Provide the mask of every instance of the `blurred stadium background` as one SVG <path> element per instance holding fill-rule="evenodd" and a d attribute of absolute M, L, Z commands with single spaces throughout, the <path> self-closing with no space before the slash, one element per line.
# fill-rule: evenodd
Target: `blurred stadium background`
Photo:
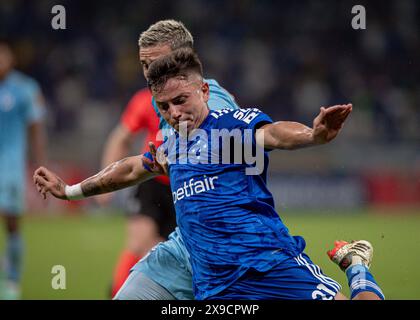
<path fill-rule="evenodd" d="M 202 59 L 207 77 L 216 79 L 233 94 L 241 106 L 257 106 L 277 120 L 296 120 L 310 125 L 320 106 L 352 102 L 355 108 L 340 137 L 330 145 L 301 151 L 272 153 L 269 181 L 280 213 L 293 234 L 301 234 L 307 239 L 309 255 L 329 274 L 346 286 L 344 275 L 328 261 L 325 253 L 335 239 L 369 239 L 375 247 L 373 271 L 388 299 L 420 299 L 419 251 L 420 247 L 420 114 L 420 3 L 415 0 L 370 2 L 366 1 L 207 1 L 203 0 L 99 2 L 61 1 L 66 10 L 67 30 L 52 30 L 51 25 L 53 0 L 15 1 L 1 0 L 0 5 L 0 33 L 12 37 L 18 58 L 18 68 L 40 81 L 48 106 L 48 131 L 50 166 L 72 183 L 99 170 L 102 145 L 132 94 L 145 85 L 137 58 L 137 40 L 140 32 L 157 20 L 171 18 L 183 21 L 195 36 L 196 48 Z M 123 191 L 111 206 L 103 209 L 90 200 L 73 203 L 50 200 L 47 204 L 40 200 L 28 174 L 27 213 L 24 220 L 26 246 L 23 291 L 24 299 L 107 299 L 113 265 L 124 240 Z M 351 29 L 351 8 L 358 3 L 364 5 L 367 13 L 367 30 Z M 52 265 L 64 265 L 67 272 L 67 290 L 52 290 Z"/>

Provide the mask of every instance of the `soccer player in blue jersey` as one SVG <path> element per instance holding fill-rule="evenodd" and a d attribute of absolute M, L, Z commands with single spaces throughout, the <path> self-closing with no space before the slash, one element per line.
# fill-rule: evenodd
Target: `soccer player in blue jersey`
<path fill-rule="evenodd" d="M 149 84 L 161 114 L 174 130 L 168 132 L 164 146 L 179 229 L 191 259 L 195 299 L 341 299 L 340 285 L 330 278 L 326 277 L 304 252 L 305 242 L 303 238 L 291 236 L 275 210 L 273 198 L 266 185 L 266 179 L 269 149 L 294 149 L 327 143 L 335 138 L 352 109 L 352 105 L 340 105 L 322 109 L 310 128 L 295 122 L 274 122 L 257 108 L 233 110 L 210 111 L 207 105 L 209 97 L 209 87 L 202 77 L 202 68 L 197 56 L 190 49 L 180 49 L 152 63 L 148 72 Z M 156 170 L 160 165 L 153 156 L 148 154 L 126 158 L 109 166 L 99 173 L 76 185 L 68 186 L 57 175 L 42 167 L 34 172 L 34 181 L 39 191 L 45 198 L 48 192 L 58 198 L 72 200 L 113 191 L 145 181 L 156 175 Z M 371 249 L 366 241 L 353 244 L 344 244 L 331 253 L 332 259 L 345 269 L 352 289 L 352 299 L 384 299 L 383 295 L 368 269 Z M 237 143 L 244 152 L 237 158 Z M 136 279 L 130 276 L 122 289 Z M 262 151 L 263 163 L 255 155 Z M 249 155 L 246 149 L 253 151 Z"/>
<path fill-rule="evenodd" d="M 162 177 L 157 177 L 161 180 L 139 185 L 129 200 L 128 211 L 131 216 L 128 220 L 127 247 L 123 254 L 116 270 L 117 278 L 126 278 L 133 265 L 151 249 L 152 245 L 168 237 L 168 233 L 174 231 L 170 234 L 169 241 L 157 246 L 150 255 L 135 266 L 133 273 L 140 273 L 144 276 L 143 281 L 149 284 L 155 281 L 153 287 L 163 286 L 162 293 L 169 292 L 178 299 L 189 299 L 193 298 L 190 267 L 186 250 L 177 250 L 184 247 L 178 229 L 174 230 L 175 214 L 169 185 L 162 183 Z M 153 99 L 149 98 L 149 88 L 147 94 L 142 105 L 137 104 L 134 109 L 131 102 L 129 113 L 124 113 L 122 123 L 115 128 L 107 141 L 103 161 L 104 167 L 129 155 L 129 151 L 132 146 L 137 128 L 141 128 L 156 139 L 155 120 L 158 116 L 159 129 L 170 129 L 169 124 L 161 116 Z M 179 48 L 193 48 L 194 38 L 182 22 L 171 20 L 162 20 L 153 24 L 141 34 L 138 42 L 139 46 L 139 59 L 146 79 L 148 66 L 155 60 Z M 227 108 L 238 108 L 232 96 L 213 79 L 205 79 L 209 86 L 210 93 L 208 105 L 211 110 L 217 110 Z M 159 298 L 157 294 L 151 295 L 146 283 L 138 283 L 138 298 Z M 110 199 L 111 194 L 106 194 L 97 198 L 102 204 Z M 174 265 L 173 257 L 182 262 Z M 114 283 L 114 292 L 119 288 L 118 284 Z M 173 274 L 177 274 L 177 281 L 173 281 Z M 146 194 L 144 190 L 154 190 Z"/>
<path fill-rule="evenodd" d="M 178 229 L 176 227 L 167 240 L 161 243 L 143 259 L 135 265 L 131 273 L 136 275 L 136 291 L 132 294 L 138 299 L 193 299 L 191 268 L 187 252 Z M 149 237 L 152 232 L 144 230 L 153 229 L 167 229 L 173 224 L 172 219 L 168 219 L 168 215 L 174 214 L 174 208 L 169 212 L 162 212 L 163 208 L 173 207 L 171 196 L 166 187 L 154 187 L 153 192 L 160 192 L 161 195 L 145 194 L 139 190 L 148 190 L 148 184 L 144 184 L 138 187 L 135 197 L 130 198 L 130 205 L 141 208 L 140 212 L 132 212 L 137 216 L 129 220 L 128 251 L 132 254 L 138 255 L 150 249 L 150 244 L 156 241 L 155 237 Z M 155 60 L 179 48 L 192 48 L 194 43 L 193 37 L 183 22 L 171 20 L 161 20 L 153 24 L 145 31 L 141 33 L 138 43 L 139 47 L 139 59 L 146 80 L 149 65 Z M 107 145 L 104 158 L 104 167 L 109 164 L 128 156 L 134 136 L 126 126 L 120 125 L 113 130 Z M 205 79 L 209 86 L 210 93 L 208 105 L 211 110 L 217 110 L 227 108 L 239 109 L 233 97 L 213 79 Z M 151 103 L 159 120 L 159 128 L 164 130 L 170 128 L 169 124 L 161 117 L 153 98 Z M 98 200 L 103 203 L 107 201 L 109 194 L 104 194 Z M 150 124 L 150 119 L 155 115 L 150 115 L 149 120 L 141 119 L 143 126 L 146 121 Z M 119 266 L 119 270 L 127 268 Z M 167 192 L 169 197 L 163 194 Z M 138 219 L 141 215 L 144 219 Z M 120 293 L 119 298 L 123 298 Z M 131 123 L 136 120 L 130 120 Z"/>
<path fill-rule="evenodd" d="M 4 270 L 0 274 L 4 278 L 0 280 L 0 299 L 18 299 L 20 295 L 19 283 L 21 276 L 23 249 L 23 242 L 20 232 L 20 217 L 24 209 L 24 195 L 26 171 L 26 154 L 28 136 L 35 166 L 45 162 L 44 139 L 42 120 L 44 109 L 40 88 L 35 80 L 13 69 L 14 59 L 10 44 L 7 40 L 3 39 L 0 42 L 0 215 L 4 217 L 6 233 L 6 248 L 2 266 Z"/>

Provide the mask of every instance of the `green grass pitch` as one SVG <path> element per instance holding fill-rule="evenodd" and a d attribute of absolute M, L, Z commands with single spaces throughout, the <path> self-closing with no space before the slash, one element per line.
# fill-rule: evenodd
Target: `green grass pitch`
<path fill-rule="evenodd" d="M 114 263 L 124 243 L 125 218 L 116 214 L 108 215 L 47 216 L 41 217 L 32 215 L 24 218 L 25 257 L 22 290 L 24 299 L 108 299 L 108 295 Z M 333 264 L 328 259 L 325 253 L 332 246 L 334 239 L 368 239 L 374 246 L 374 258 L 371 270 L 388 299 L 420 299 L 420 255 L 420 215 L 415 215 L 413 210 L 402 210 L 381 215 L 376 212 L 359 211 L 342 214 L 322 214 L 318 212 L 284 212 L 281 217 L 293 235 L 303 235 L 307 243 L 306 253 L 323 269 L 324 273 L 339 281 L 344 288 L 343 292 L 348 295 L 347 285 L 345 275 Z M 66 270 L 66 290 L 54 290 L 50 284 L 54 276 L 51 272 L 54 265 L 63 265 Z M 4 245 L 4 232 L 0 231 L 0 247 L 3 253 Z"/>

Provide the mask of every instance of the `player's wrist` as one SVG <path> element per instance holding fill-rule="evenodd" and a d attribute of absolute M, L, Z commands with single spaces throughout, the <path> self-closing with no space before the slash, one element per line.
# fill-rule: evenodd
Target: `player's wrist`
<path fill-rule="evenodd" d="M 79 184 L 68 186 L 70 185 L 66 185 L 65 188 L 65 195 L 68 200 L 79 200 L 85 198 L 85 196 L 83 193 L 82 186 L 81 188 L 81 183 L 77 183 Z"/>
<path fill-rule="evenodd" d="M 316 133 L 315 129 L 311 128 L 309 132 L 308 130 L 309 140 L 309 145 L 312 146 L 318 145 L 322 144 L 321 140 L 319 138 Z"/>
<path fill-rule="evenodd" d="M 322 145 L 326 143 L 327 142 L 324 135 L 315 129 L 311 129 L 311 136 L 310 140 L 311 145 Z"/>

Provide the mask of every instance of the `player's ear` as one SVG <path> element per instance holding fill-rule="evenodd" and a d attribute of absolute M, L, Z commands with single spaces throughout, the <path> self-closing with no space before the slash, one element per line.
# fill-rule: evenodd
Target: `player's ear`
<path fill-rule="evenodd" d="M 210 93 L 209 86 L 209 84 L 207 82 L 203 81 L 201 89 L 203 94 L 203 98 L 206 103 L 208 102 Z"/>

